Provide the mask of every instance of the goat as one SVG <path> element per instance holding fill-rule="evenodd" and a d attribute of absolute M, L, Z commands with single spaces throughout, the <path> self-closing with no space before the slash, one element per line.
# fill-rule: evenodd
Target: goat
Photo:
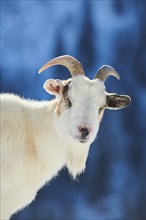
<path fill-rule="evenodd" d="M 110 74 L 119 79 L 119 75 L 112 67 L 105 65 L 100 68 L 96 74 L 95 79 L 91 80 L 85 76 L 83 68 L 80 62 L 74 58 L 68 55 L 64 55 L 51 60 L 39 70 L 39 73 L 54 65 L 64 65 L 70 72 L 73 77 L 67 80 L 49 79 L 44 83 L 44 89 L 49 93 L 57 97 L 50 101 L 41 101 L 27 100 L 13 94 L 2 94 L 1 97 L 1 219 L 9 219 L 15 213 L 33 201 L 37 192 L 45 183 L 53 178 L 62 168 L 66 166 L 69 172 L 74 178 L 84 171 L 90 146 L 96 137 L 103 114 L 105 109 L 120 109 L 126 107 L 131 101 L 130 97 L 126 95 L 120 95 L 107 93 L 105 89 L 104 82 Z"/>

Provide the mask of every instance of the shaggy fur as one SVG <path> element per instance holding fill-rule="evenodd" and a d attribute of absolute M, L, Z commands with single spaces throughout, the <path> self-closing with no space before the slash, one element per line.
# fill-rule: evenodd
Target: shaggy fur
<path fill-rule="evenodd" d="M 99 80 L 90 80 L 84 76 L 77 76 L 70 80 L 65 81 L 55 80 L 47 80 L 44 85 L 46 91 L 56 96 L 56 99 L 50 101 L 41 101 L 41 102 L 23 99 L 15 95 L 9 94 L 5 94 L 1 95 L 1 208 L 0 206 L 1 213 L 0 215 L 1 219 L 9 219 L 12 214 L 26 206 L 34 200 L 37 192 L 45 183 L 51 179 L 65 166 L 68 168 L 69 172 L 74 178 L 79 174 L 84 171 L 89 150 L 90 145 L 96 137 L 101 119 L 105 108 L 107 108 L 106 103 L 107 94 L 103 83 Z M 87 127 L 90 128 L 90 133 L 84 140 L 84 144 L 81 139 L 81 135 L 79 130 L 79 126 Z"/>

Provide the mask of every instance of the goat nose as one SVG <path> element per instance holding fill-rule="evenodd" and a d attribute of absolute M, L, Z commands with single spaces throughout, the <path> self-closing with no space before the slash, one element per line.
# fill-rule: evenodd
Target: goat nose
<path fill-rule="evenodd" d="M 84 127 L 82 126 L 78 126 L 78 129 L 82 136 L 86 136 L 89 135 L 89 134 L 91 130 L 91 128 Z"/>

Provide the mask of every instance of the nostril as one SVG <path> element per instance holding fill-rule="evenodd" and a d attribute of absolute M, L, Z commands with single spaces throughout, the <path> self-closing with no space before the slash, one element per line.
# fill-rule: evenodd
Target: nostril
<path fill-rule="evenodd" d="M 87 128 L 81 128 L 80 131 L 81 132 L 83 136 L 87 136 L 89 133 L 89 132 Z"/>
<path fill-rule="evenodd" d="M 91 128 L 84 127 L 80 126 L 78 126 L 78 129 L 82 136 L 86 136 L 89 135 L 89 134 L 91 130 Z"/>

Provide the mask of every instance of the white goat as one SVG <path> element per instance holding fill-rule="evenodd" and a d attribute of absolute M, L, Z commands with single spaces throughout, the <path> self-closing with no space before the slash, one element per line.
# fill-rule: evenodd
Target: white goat
<path fill-rule="evenodd" d="M 105 91 L 104 82 L 108 75 L 112 75 L 119 79 L 118 73 L 111 66 L 104 66 L 100 68 L 95 78 L 91 80 L 85 77 L 82 65 L 73 57 L 67 55 L 58 57 L 52 60 L 40 69 L 39 73 L 49 67 L 57 64 L 66 66 L 73 77 L 65 81 L 50 79 L 45 82 L 44 88 L 47 92 L 56 96 L 56 99 L 49 101 L 40 101 L 26 100 L 12 94 L 2 94 L 1 97 L 1 208 L 1 220 L 9 219 L 12 214 L 29 204 L 35 197 L 37 192 L 43 185 L 57 174 L 59 170 L 66 166 L 71 174 L 74 178 L 79 174 L 84 171 L 89 150 L 90 145 L 95 138 L 105 109 L 120 109 L 127 106 L 130 102 L 130 97 L 125 95 L 121 96 L 116 94 L 110 94 Z"/>

